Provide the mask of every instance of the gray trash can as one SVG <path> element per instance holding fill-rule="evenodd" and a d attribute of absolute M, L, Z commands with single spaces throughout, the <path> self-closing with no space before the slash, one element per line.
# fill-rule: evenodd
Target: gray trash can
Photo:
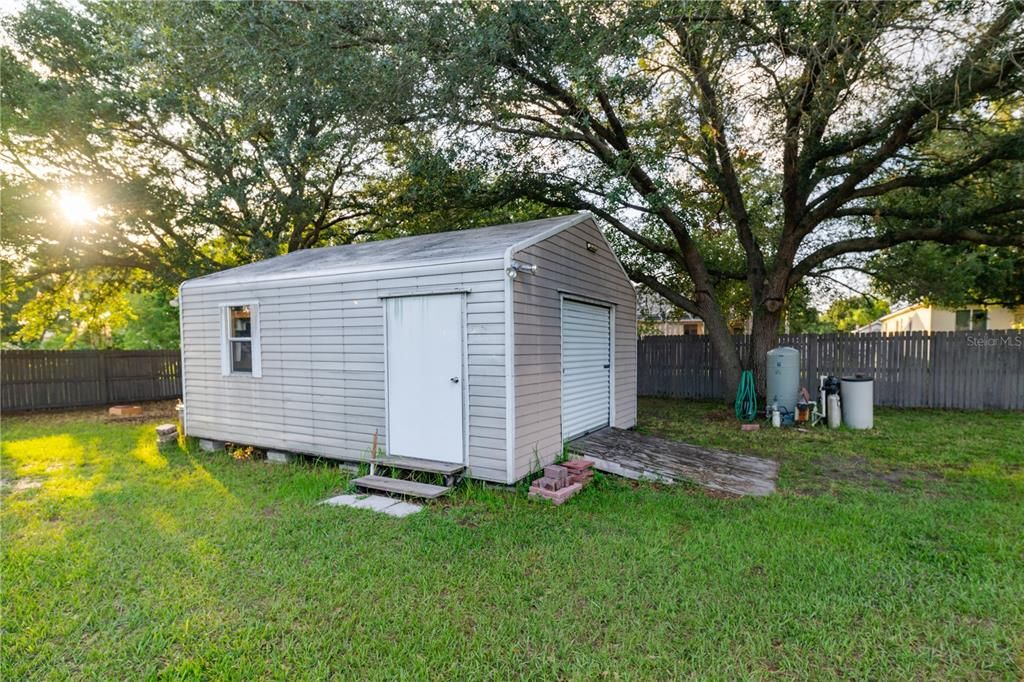
<path fill-rule="evenodd" d="M 862 375 L 841 377 L 841 385 L 840 389 L 843 423 L 851 429 L 873 429 L 873 377 Z"/>

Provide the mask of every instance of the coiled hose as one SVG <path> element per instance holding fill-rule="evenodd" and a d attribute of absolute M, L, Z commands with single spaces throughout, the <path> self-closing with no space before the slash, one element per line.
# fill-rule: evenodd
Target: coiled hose
<path fill-rule="evenodd" d="M 753 374 L 751 370 L 744 370 L 741 375 L 734 406 L 735 410 L 735 416 L 740 420 L 746 422 L 753 422 L 756 417 L 757 411 L 757 405 L 756 392 Z"/>

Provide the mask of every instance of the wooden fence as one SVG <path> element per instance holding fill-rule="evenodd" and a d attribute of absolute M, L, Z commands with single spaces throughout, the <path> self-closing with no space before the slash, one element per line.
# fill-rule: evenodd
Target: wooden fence
<path fill-rule="evenodd" d="M 176 350 L 156 350 L 152 351 L 4 351 L 0 357 L 0 405 L 3 411 L 77 407 L 174 398 L 181 396 L 180 352 Z"/>
<path fill-rule="evenodd" d="M 873 334 L 782 335 L 778 344 L 800 350 L 802 382 L 814 395 L 818 375 L 825 374 L 841 376 L 864 374 L 874 377 L 875 404 L 888 406 L 969 409 L 1024 409 L 1024 331 L 1009 331 Z M 719 399 L 723 392 L 722 373 L 707 336 L 675 336 L 671 337 L 645 337 L 639 341 L 638 368 L 639 395 L 699 399 Z M 750 337 L 737 336 L 734 341 L 742 352 L 746 349 Z"/>

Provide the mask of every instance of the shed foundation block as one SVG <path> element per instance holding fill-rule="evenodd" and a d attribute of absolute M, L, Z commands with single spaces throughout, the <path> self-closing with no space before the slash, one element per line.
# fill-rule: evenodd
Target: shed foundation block
<path fill-rule="evenodd" d="M 212 452 L 225 449 L 225 442 L 208 439 L 199 439 L 199 445 L 201 449 L 207 452 Z"/>
<path fill-rule="evenodd" d="M 288 464 L 296 462 L 298 457 L 294 453 L 272 450 L 268 450 L 266 453 L 266 457 L 268 462 L 283 464 Z"/>

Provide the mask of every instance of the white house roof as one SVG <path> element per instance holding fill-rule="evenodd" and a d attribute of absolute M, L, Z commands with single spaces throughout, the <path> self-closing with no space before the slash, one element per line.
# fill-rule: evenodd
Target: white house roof
<path fill-rule="evenodd" d="M 503 258 L 507 250 L 523 248 L 591 217 L 588 212 L 518 223 L 451 231 L 346 245 L 302 250 L 189 280 L 184 286 L 216 285 L 260 281 L 309 275 L 338 274 Z"/>

